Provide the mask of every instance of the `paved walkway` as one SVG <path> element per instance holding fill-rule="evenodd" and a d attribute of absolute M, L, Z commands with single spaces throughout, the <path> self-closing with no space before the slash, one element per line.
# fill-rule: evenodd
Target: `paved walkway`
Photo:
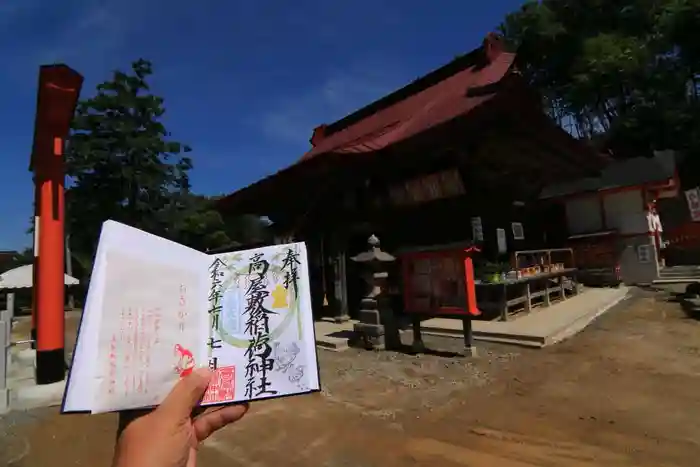
<path fill-rule="evenodd" d="M 581 294 L 548 307 L 535 308 L 531 313 L 517 315 L 507 322 L 497 321 L 473 321 L 473 331 L 475 340 L 521 345 L 532 347 L 543 347 L 561 341 L 582 330 L 598 317 L 627 296 L 629 288 L 622 286 L 618 288 L 585 288 Z M 324 320 L 315 323 L 317 344 L 330 350 L 341 351 L 348 349 L 348 341 L 351 337 L 354 321 L 337 324 L 330 320 Z M 462 322 L 456 319 L 442 318 L 434 318 L 422 322 L 423 334 L 462 338 Z"/>
<path fill-rule="evenodd" d="M 331 319 L 323 319 L 314 323 L 316 340 L 318 346 L 329 350 L 338 351 L 347 350 L 349 341 L 353 335 L 353 325 L 358 321 L 352 320 L 342 323 L 336 323 Z"/>
<path fill-rule="evenodd" d="M 474 338 L 478 340 L 516 344 L 534 347 L 543 347 L 558 342 L 575 334 L 583 329 L 595 319 L 627 296 L 628 289 L 622 286 L 618 288 L 586 288 L 581 294 L 550 306 L 537 308 L 530 313 L 518 316 L 509 321 L 473 321 Z M 434 318 L 421 323 L 424 334 L 462 336 L 462 324 L 460 320 L 439 318 Z"/>
<path fill-rule="evenodd" d="M 35 385 L 35 361 L 36 353 L 27 342 L 11 348 L 11 363 L 8 373 L 8 387 L 10 391 L 10 407 L 15 410 L 21 410 L 60 405 L 65 387 L 66 381 L 47 385 Z M 66 348 L 66 359 L 70 362 L 77 333 L 77 329 L 81 314 L 81 310 L 66 311 L 66 334 L 65 338 Z M 21 342 L 29 339 L 31 317 L 26 315 L 16 318 L 13 328 L 11 338 L 11 342 Z"/>

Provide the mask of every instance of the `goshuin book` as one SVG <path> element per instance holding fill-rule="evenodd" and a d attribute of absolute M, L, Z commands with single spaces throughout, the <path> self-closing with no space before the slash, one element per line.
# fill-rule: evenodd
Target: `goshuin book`
<path fill-rule="evenodd" d="M 229 253 L 209 255 L 114 221 L 107 221 L 103 225 L 62 406 L 62 413 L 81 412 L 97 413 L 151 407 L 159 404 L 178 381 L 202 365 L 211 368 L 213 376 L 201 405 L 231 403 L 320 391 L 319 376 L 310 298 L 307 253 L 304 243 L 276 245 Z"/>

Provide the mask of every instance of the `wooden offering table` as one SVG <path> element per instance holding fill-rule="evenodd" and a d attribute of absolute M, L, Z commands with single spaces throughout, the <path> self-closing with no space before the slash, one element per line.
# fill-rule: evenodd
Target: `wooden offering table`
<path fill-rule="evenodd" d="M 516 252 L 513 256 L 513 270 L 503 279 L 497 282 L 486 282 L 480 281 L 475 284 L 479 309 L 486 314 L 496 311 L 502 321 L 507 321 L 510 309 L 522 306 L 525 312 L 530 312 L 537 303 L 549 307 L 554 300 L 565 300 L 568 295 L 577 295 L 579 290 L 577 282 L 577 270 L 573 264 L 573 256 L 570 249 L 558 249 L 554 250 L 533 250 Z M 553 262 L 552 258 L 563 255 L 562 262 Z"/>

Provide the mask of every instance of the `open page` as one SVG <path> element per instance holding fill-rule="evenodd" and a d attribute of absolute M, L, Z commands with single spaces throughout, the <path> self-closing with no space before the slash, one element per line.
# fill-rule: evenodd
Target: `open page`
<path fill-rule="evenodd" d="M 108 221 L 103 225 L 66 390 L 62 411 L 96 413 L 150 407 L 160 403 L 180 378 L 185 377 L 197 367 L 208 365 L 215 372 L 202 404 L 207 405 L 304 393 L 320 389 L 309 288 L 307 255 L 304 243 L 281 245 L 211 256 L 119 223 Z"/>
<path fill-rule="evenodd" d="M 207 355 L 209 366 L 217 372 L 203 401 L 203 405 L 234 401 L 268 398 L 320 390 L 309 286 L 307 254 L 304 243 L 293 243 L 211 256 L 209 267 L 210 282 L 207 333 L 203 348 Z"/>
<path fill-rule="evenodd" d="M 203 253 L 113 221 L 108 221 L 103 226 L 66 391 L 63 412 L 87 411 L 94 413 L 152 406 L 160 403 L 180 377 L 206 358 L 204 350 L 198 350 L 208 324 L 207 310 L 209 257 Z"/>

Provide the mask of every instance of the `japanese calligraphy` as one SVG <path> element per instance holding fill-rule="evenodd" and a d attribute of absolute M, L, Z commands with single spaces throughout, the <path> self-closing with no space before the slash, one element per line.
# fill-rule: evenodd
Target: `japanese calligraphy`
<path fill-rule="evenodd" d="M 215 334 L 219 326 L 219 320 L 222 308 L 221 302 L 222 298 L 222 278 L 224 274 L 223 268 L 227 265 L 220 259 L 216 257 L 209 267 L 209 270 L 211 283 L 209 291 L 209 307 L 208 311 L 209 315 L 209 336 L 207 344 L 208 348 L 209 366 L 212 370 L 217 370 L 217 360 L 213 355 L 212 350 L 221 348 L 221 340 L 215 338 Z"/>
<path fill-rule="evenodd" d="M 158 343 L 159 333 L 160 308 L 146 309 L 129 307 L 121 310 L 120 319 L 119 339 L 116 333 L 111 337 L 109 351 L 110 368 L 107 393 L 113 395 L 117 392 L 117 374 L 119 374 L 121 393 L 125 395 L 135 393 L 148 394 L 150 359 L 150 354 L 153 346 Z"/>
<path fill-rule="evenodd" d="M 271 383 L 268 378 L 268 373 L 272 371 L 274 362 L 270 340 L 270 315 L 275 313 L 265 307 L 264 302 L 269 295 L 267 288 L 267 274 L 270 268 L 269 262 L 263 258 L 263 253 L 256 253 L 251 256 L 248 270 L 249 284 L 245 293 L 246 299 L 246 306 L 244 314 L 248 316 L 245 325 L 245 333 L 251 336 L 248 347 L 245 353 L 247 360 L 245 375 L 246 380 L 245 397 L 250 399 L 261 396 L 278 394 L 276 390 L 271 389 Z"/>
<path fill-rule="evenodd" d="M 298 273 L 297 266 L 301 264 L 299 260 L 299 253 L 291 247 L 289 247 L 286 252 L 282 265 L 282 268 L 284 272 L 284 286 L 287 290 L 291 286 L 294 291 L 294 295 L 295 299 L 298 298 L 299 289 L 298 291 Z"/>

